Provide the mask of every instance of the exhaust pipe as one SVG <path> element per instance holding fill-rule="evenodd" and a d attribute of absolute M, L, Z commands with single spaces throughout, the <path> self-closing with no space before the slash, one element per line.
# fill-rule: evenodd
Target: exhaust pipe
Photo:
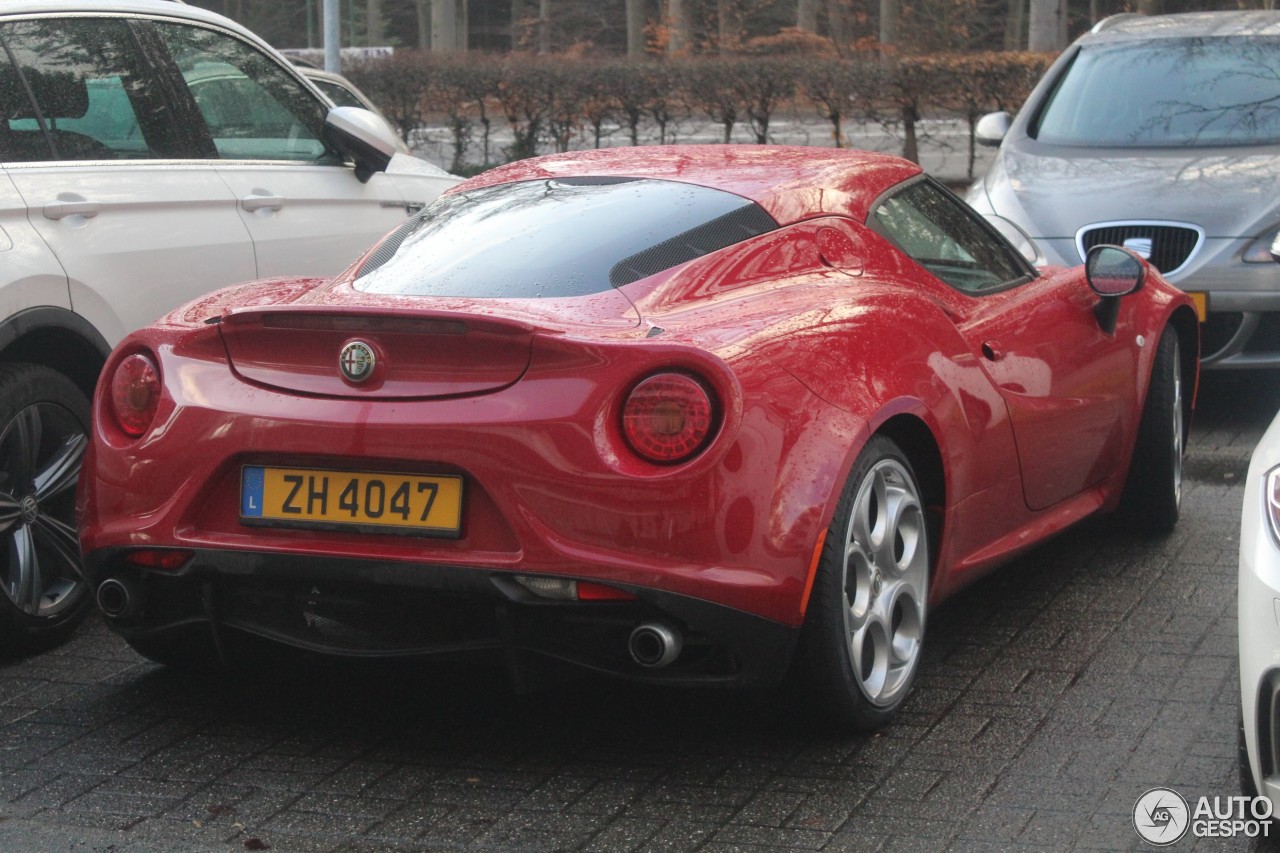
<path fill-rule="evenodd" d="M 682 649 L 682 639 L 678 630 L 662 622 L 645 622 L 634 628 L 629 636 L 628 649 L 633 660 L 642 667 L 654 669 L 666 667 L 677 659 Z"/>
<path fill-rule="evenodd" d="M 140 610 L 141 598 L 131 584 L 116 578 L 109 578 L 101 583 L 97 589 L 96 596 L 97 603 L 102 612 L 110 619 L 121 619 L 133 616 Z"/>

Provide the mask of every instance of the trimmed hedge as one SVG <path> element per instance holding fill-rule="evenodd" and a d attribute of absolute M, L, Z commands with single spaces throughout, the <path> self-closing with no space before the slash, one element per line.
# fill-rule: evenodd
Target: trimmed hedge
<path fill-rule="evenodd" d="M 452 171 L 466 174 L 500 159 L 515 160 L 543 151 L 601 146 L 609 132 L 620 132 L 630 144 L 639 144 L 642 130 L 655 132 L 660 143 L 670 142 L 681 122 L 696 119 L 715 123 L 728 141 L 736 127 L 747 127 L 757 142 L 768 142 L 771 119 L 783 113 L 810 113 L 831 124 L 831 145 L 845 145 L 844 126 L 852 121 L 873 121 L 902 128 L 904 158 L 918 159 L 918 125 L 923 116 L 960 117 L 969 124 L 969 173 L 973 174 L 973 128 L 981 114 L 1000 109 L 1014 111 L 1052 61 L 1053 55 L 1005 52 L 900 56 L 869 51 L 847 59 L 821 55 L 799 56 L 701 57 L 668 62 L 588 59 L 510 54 L 500 58 L 398 51 L 393 57 L 347 68 L 348 75 L 376 102 L 405 138 L 429 123 L 442 124 L 451 131 Z M 515 141 L 500 153 L 493 150 L 491 135 L 495 121 L 505 123 Z M 467 162 L 478 146 L 482 163 Z"/>

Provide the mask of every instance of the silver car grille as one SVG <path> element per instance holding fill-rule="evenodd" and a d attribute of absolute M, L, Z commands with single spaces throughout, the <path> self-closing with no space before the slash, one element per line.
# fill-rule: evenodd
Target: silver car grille
<path fill-rule="evenodd" d="M 1098 223 L 1084 227 L 1077 233 L 1077 245 L 1082 261 L 1092 246 L 1106 244 L 1123 246 L 1127 245 L 1146 257 L 1160 272 L 1167 275 L 1177 272 L 1192 259 L 1203 241 L 1204 231 L 1197 226 L 1185 223 L 1136 221 Z"/>

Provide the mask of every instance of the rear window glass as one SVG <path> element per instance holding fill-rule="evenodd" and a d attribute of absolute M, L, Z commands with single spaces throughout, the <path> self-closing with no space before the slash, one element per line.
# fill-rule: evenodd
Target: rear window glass
<path fill-rule="evenodd" d="M 621 178 L 571 178 L 503 184 L 442 197 L 392 235 L 361 269 L 355 286 L 367 292 L 416 295 L 521 298 L 569 297 L 604 291 L 642 278 L 777 227 L 776 222 L 752 201 L 726 192 L 670 181 Z"/>
<path fill-rule="evenodd" d="M 1032 136 L 1045 143 L 1098 147 L 1196 147 L 1277 144 L 1280 135 L 1280 38 L 1255 36 L 1147 40 L 1139 43 L 1087 46 L 1082 48 L 1040 115 Z"/>

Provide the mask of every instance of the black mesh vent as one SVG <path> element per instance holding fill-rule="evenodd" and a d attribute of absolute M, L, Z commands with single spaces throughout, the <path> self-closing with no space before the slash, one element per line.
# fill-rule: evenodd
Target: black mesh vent
<path fill-rule="evenodd" d="M 1239 330 L 1243 320 L 1243 314 L 1236 312 L 1210 312 L 1201 327 L 1201 343 L 1202 357 L 1210 357 L 1226 347 Z"/>
<path fill-rule="evenodd" d="M 1256 726 L 1261 775 L 1264 779 L 1274 774 L 1280 761 L 1280 755 L 1277 755 L 1277 747 L 1280 743 L 1280 717 L 1276 713 L 1280 698 L 1280 679 L 1273 671 L 1268 676 L 1261 689 L 1256 710 L 1256 721 L 1249 721 Z"/>
<path fill-rule="evenodd" d="M 619 176 L 577 176 L 575 177 L 560 177 L 554 179 L 555 183 L 570 186 L 607 186 L 635 182 L 638 178 Z"/>
<path fill-rule="evenodd" d="M 1141 239 L 1151 240 L 1152 246 L 1149 262 L 1163 273 L 1169 273 L 1184 265 L 1197 247 L 1201 236 L 1195 229 L 1181 226 L 1136 224 L 1117 224 L 1091 228 L 1083 232 L 1080 237 L 1082 256 L 1095 245 L 1112 245 L 1123 246 L 1126 240 Z"/>
<path fill-rule="evenodd" d="M 1245 347 L 1245 352 L 1256 353 L 1275 353 L 1280 352 L 1280 313 L 1274 312 L 1264 312 L 1259 317 L 1259 323 Z"/>
<path fill-rule="evenodd" d="M 358 279 L 372 272 L 382 266 L 394 256 L 402 244 L 421 224 L 426 214 L 425 209 L 411 217 L 384 239 L 370 255 L 354 277 Z"/>
<path fill-rule="evenodd" d="M 609 272 L 610 283 L 614 286 L 625 285 L 757 235 L 776 229 L 778 224 L 761 208 L 754 204 L 749 204 L 619 261 Z"/>

